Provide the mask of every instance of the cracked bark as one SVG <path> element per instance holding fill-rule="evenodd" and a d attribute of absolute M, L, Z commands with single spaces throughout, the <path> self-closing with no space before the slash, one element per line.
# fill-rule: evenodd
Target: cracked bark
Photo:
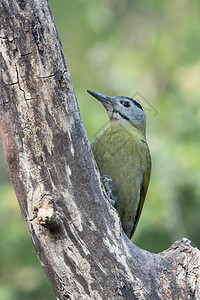
<path fill-rule="evenodd" d="M 140 249 L 129 241 L 122 231 L 117 213 L 105 198 L 102 192 L 98 172 L 95 165 L 81 119 L 69 73 L 52 16 L 46 0 L 20 1 L 2 0 L 0 4 L 0 48 L 0 134 L 11 180 L 14 186 L 21 209 L 34 246 L 46 274 L 58 299 L 199 299 L 200 257 L 199 250 L 192 247 L 186 238 L 175 243 L 167 250 L 156 255 Z M 46 221 L 54 212 L 60 223 L 56 231 L 54 227 L 43 227 Z"/>

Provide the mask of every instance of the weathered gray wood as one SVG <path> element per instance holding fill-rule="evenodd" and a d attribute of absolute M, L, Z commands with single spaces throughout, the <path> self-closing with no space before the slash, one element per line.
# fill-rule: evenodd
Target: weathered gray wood
<path fill-rule="evenodd" d="M 169 249 L 157 255 L 145 251 L 132 244 L 122 232 L 118 215 L 102 194 L 99 177 L 81 119 L 70 76 L 47 0 L 1 0 L 0 6 L 0 134 L 9 172 L 22 212 L 36 251 L 57 298 L 64 299 L 199 299 L 200 257 L 199 250 L 190 246 L 189 240 L 184 239 L 177 242 Z M 49 225 L 45 216 L 51 217 L 53 213 L 56 220 Z"/>

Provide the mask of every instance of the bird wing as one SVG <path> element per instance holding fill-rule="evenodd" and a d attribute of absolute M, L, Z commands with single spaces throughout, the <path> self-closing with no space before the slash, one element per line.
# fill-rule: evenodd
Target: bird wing
<path fill-rule="evenodd" d="M 145 140 L 142 140 L 143 146 L 143 152 L 146 159 L 146 167 L 142 170 L 143 176 L 140 187 L 140 199 L 136 215 L 135 216 L 134 224 L 130 235 L 130 239 L 132 237 L 134 233 L 140 217 L 145 199 L 149 183 L 151 171 L 151 159 L 149 149 L 147 144 Z"/>

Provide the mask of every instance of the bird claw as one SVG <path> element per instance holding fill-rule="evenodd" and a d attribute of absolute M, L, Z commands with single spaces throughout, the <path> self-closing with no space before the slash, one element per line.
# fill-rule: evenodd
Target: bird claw
<path fill-rule="evenodd" d="M 105 189 L 106 193 L 108 199 L 111 204 L 112 205 L 114 206 L 117 200 L 117 197 L 115 193 L 114 187 L 114 183 L 112 179 L 109 175 L 105 175 L 101 176 L 101 182 Z"/>

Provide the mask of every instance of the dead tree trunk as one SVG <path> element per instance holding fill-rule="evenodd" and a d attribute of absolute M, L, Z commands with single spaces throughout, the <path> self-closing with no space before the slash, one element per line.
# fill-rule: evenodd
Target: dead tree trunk
<path fill-rule="evenodd" d="M 46 274 L 58 299 L 199 299 L 200 257 L 199 250 L 191 247 L 189 240 L 183 239 L 173 244 L 171 248 L 157 255 L 140 249 L 130 242 L 122 232 L 118 215 L 102 194 L 99 177 L 81 119 L 70 76 L 47 0 L 2 0 L 0 4 L 0 20 L 1 24 L 0 39 L 0 133 L 9 172 L 24 218 L 37 253 Z"/>

